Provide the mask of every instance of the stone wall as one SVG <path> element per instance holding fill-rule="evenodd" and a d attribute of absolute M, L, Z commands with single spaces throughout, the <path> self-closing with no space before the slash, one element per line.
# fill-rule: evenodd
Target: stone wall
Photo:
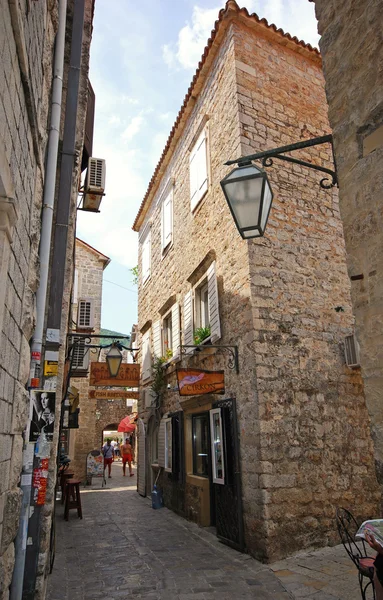
<path fill-rule="evenodd" d="M 383 75 L 379 65 L 382 59 L 381 26 L 383 0 L 367 0 L 361 3 L 356 0 L 348 0 L 340 4 L 334 0 L 315 0 L 316 12 L 319 23 L 320 42 L 329 108 L 329 119 L 333 131 L 340 192 L 340 207 L 346 245 L 348 274 L 351 278 L 351 290 L 353 309 L 356 320 L 356 330 L 361 352 L 361 363 L 367 404 L 371 420 L 376 466 L 379 483 L 383 485 L 383 416 L 382 412 L 383 368 L 383 337 L 382 333 L 383 315 L 383 286 L 381 274 L 383 270 L 383 217 L 382 213 L 383 197 L 383 175 L 381 166 L 383 153 L 383 100 L 382 95 Z"/>
<path fill-rule="evenodd" d="M 96 417 L 95 413 L 98 400 L 89 398 L 89 390 L 95 388 L 89 388 L 89 376 L 81 378 L 72 378 L 70 383 L 79 389 L 80 399 L 79 429 L 70 431 L 71 440 L 70 445 L 74 452 L 70 457 L 72 461 L 71 465 L 77 478 L 85 479 L 86 456 L 89 451 L 97 447 L 95 443 Z M 76 240 L 76 253 L 75 266 L 78 273 L 78 293 L 77 300 L 84 298 L 90 298 L 93 302 L 93 309 L 94 325 L 92 333 L 99 333 L 101 325 L 102 282 L 103 272 L 107 259 L 85 244 L 80 240 Z M 72 323 L 71 328 L 75 330 L 75 324 L 77 320 L 77 302 L 72 305 Z M 90 362 L 98 361 L 98 351 L 93 349 L 90 353 Z"/>
<path fill-rule="evenodd" d="M 366 515 L 376 514 L 378 496 L 372 457 L 372 447 L 360 373 L 346 369 L 341 345 L 345 335 L 352 331 L 353 323 L 341 225 L 336 194 L 319 189 L 319 174 L 281 163 L 268 172 L 276 197 L 265 239 L 247 242 L 240 239 L 218 183 L 229 170 L 222 163 L 240 155 L 306 139 L 329 131 L 319 55 L 254 22 L 234 17 L 223 22 L 210 50 L 209 62 L 195 88 L 179 140 L 172 147 L 149 196 L 150 205 L 141 228 L 151 224 L 151 279 L 143 286 L 139 280 L 139 329 L 144 331 L 161 317 L 162 307 L 174 296 L 181 305 L 181 330 L 183 326 L 183 300 L 197 274 L 213 259 L 216 263 L 222 336 L 218 343 L 239 345 L 239 375 L 228 369 L 223 357 L 185 359 L 184 365 L 225 369 L 226 398 L 236 397 L 238 410 L 246 546 L 251 553 L 268 561 L 309 546 L 335 543 L 334 515 L 336 506 L 345 504 Z M 210 188 L 197 209 L 191 214 L 189 191 L 189 152 L 199 128 L 208 115 Z M 173 245 L 163 258 L 161 251 L 161 194 L 170 177 L 174 178 L 173 210 L 174 216 Z M 185 402 L 171 390 L 165 397 L 161 410 L 162 414 L 182 409 Z M 321 148 L 300 156 L 329 165 L 329 149 Z M 147 422 L 151 414 L 141 397 L 140 414 Z M 199 398 L 200 405 L 207 407 L 214 397 Z M 169 369 L 168 383 L 175 385 L 174 369 Z"/>
<path fill-rule="evenodd" d="M 360 372 L 348 369 L 345 365 L 343 346 L 345 336 L 353 333 L 353 320 L 342 227 L 336 190 L 322 190 L 319 185 L 322 174 L 297 165 L 288 165 L 276 161 L 268 173 L 275 196 L 265 240 L 249 243 L 251 294 L 254 330 L 250 346 L 254 354 L 256 381 L 253 396 L 257 401 L 251 410 L 248 405 L 239 407 L 242 423 L 242 440 L 254 436 L 249 415 L 259 424 L 259 463 L 246 469 L 243 479 L 244 497 L 254 499 L 254 482 L 259 483 L 258 510 L 245 517 L 256 541 L 247 543 L 259 547 L 265 538 L 268 556 L 284 555 L 311 545 L 324 545 L 337 539 L 332 525 L 336 505 L 344 504 L 361 516 L 374 512 L 377 498 L 368 418 Z M 242 29 L 237 32 L 236 58 L 239 106 L 243 146 L 242 154 L 249 154 L 268 147 L 276 147 L 325 134 L 329 131 L 323 78 L 319 59 L 307 60 L 289 50 L 273 58 L 273 70 L 255 58 L 268 51 L 268 43 Z M 293 155 L 330 168 L 331 149 L 324 145 Z M 372 498 L 365 500 L 365 488 L 375 490 Z M 281 543 L 281 530 L 287 531 Z"/>
<path fill-rule="evenodd" d="M 55 3 L 22 1 L 14 3 L 2 0 L 0 4 L 0 151 L 0 421 L 0 599 L 8 598 L 8 588 L 12 575 L 14 556 L 13 540 L 17 532 L 20 503 L 19 483 L 22 457 L 22 433 L 27 422 L 29 401 L 26 386 L 29 374 L 30 358 L 29 342 L 35 326 L 35 294 L 38 284 L 38 250 L 40 238 L 40 217 L 44 176 L 44 161 L 48 131 L 49 100 L 52 80 L 52 62 L 54 38 L 57 27 L 57 8 Z"/>

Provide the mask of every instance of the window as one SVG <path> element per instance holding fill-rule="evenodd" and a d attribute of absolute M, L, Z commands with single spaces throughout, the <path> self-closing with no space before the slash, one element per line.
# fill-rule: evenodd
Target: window
<path fill-rule="evenodd" d="M 154 356 L 159 357 L 163 357 L 169 360 L 176 358 L 179 354 L 180 338 L 180 323 L 179 304 L 175 303 L 164 317 L 153 324 L 153 346 Z"/>
<path fill-rule="evenodd" d="M 193 450 L 193 474 L 204 477 L 209 477 L 209 461 L 208 457 L 209 449 L 209 436 L 208 413 L 204 413 L 204 414 L 192 416 L 192 434 L 193 438 L 192 442 Z"/>
<path fill-rule="evenodd" d="M 168 248 L 172 242 L 173 232 L 173 190 L 171 189 L 167 195 L 162 203 L 162 253 L 164 253 Z"/>
<path fill-rule="evenodd" d="M 162 331 L 163 333 L 162 340 L 163 352 L 163 356 L 167 357 L 168 353 L 173 352 L 173 344 L 172 321 L 172 315 L 170 312 L 163 320 L 163 327 Z"/>
<path fill-rule="evenodd" d="M 172 420 L 173 419 L 169 418 L 165 420 L 165 470 L 171 472 L 172 470 Z"/>
<path fill-rule="evenodd" d="M 149 231 L 148 233 L 142 242 L 142 257 L 141 255 L 142 267 L 141 269 L 142 273 L 142 283 L 145 283 L 149 279 L 151 272 L 151 235 Z"/>
<path fill-rule="evenodd" d="M 190 189 L 191 211 L 195 208 L 206 192 L 208 188 L 208 173 L 207 150 L 207 135 L 206 128 L 204 128 L 191 150 L 189 167 L 190 171 Z"/>
<path fill-rule="evenodd" d="M 194 346 L 194 331 L 199 328 L 210 327 L 210 339 L 212 343 L 221 338 L 220 322 L 219 315 L 218 290 L 215 267 L 214 261 L 207 270 L 206 274 L 197 282 L 193 289 L 188 292 L 184 298 L 184 326 L 183 324 L 184 338 L 183 343 L 187 346 Z M 188 348 L 186 352 L 192 352 Z"/>
<path fill-rule="evenodd" d="M 142 335 L 141 355 L 142 363 L 142 379 L 145 380 L 151 376 L 151 362 L 150 341 L 150 329 Z"/>
<path fill-rule="evenodd" d="M 195 322 L 196 328 L 206 328 L 210 326 L 209 305 L 208 283 L 206 279 L 200 286 L 196 288 L 195 295 Z"/>
<path fill-rule="evenodd" d="M 77 329 L 92 329 L 94 325 L 94 320 L 93 299 L 86 298 L 88 299 L 80 299 L 78 304 L 77 317 Z"/>

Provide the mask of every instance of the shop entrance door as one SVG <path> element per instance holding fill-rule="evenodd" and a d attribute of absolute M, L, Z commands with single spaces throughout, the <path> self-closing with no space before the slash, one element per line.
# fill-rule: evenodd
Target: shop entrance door
<path fill-rule="evenodd" d="M 215 503 L 215 520 L 217 536 L 221 541 L 241 551 L 244 551 L 244 543 L 241 486 L 238 431 L 235 399 L 226 399 L 214 403 L 210 415 L 212 475 Z"/>

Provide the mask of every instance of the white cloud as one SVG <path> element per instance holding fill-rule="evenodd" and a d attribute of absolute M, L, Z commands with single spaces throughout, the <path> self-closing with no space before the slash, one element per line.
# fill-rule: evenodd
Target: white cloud
<path fill-rule="evenodd" d="M 129 141 L 133 139 L 139 132 L 144 122 L 144 119 L 142 115 L 138 115 L 134 117 L 133 117 L 131 121 L 127 127 L 125 129 L 121 135 L 121 138 L 125 140 L 125 141 Z"/>
<path fill-rule="evenodd" d="M 179 31 L 177 44 L 173 45 L 169 44 L 163 46 L 163 57 L 167 65 L 171 68 L 178 65 L 186 69 L 195 69 L 202 55 L 212 29 L 217 18 L 220 7 L 209 9 L 204 9 L 198 6 L 194 6 L 193 11 L 191 24 L 188 23 Z"/>
<path fill-rule="evenodd" d="M 317 47 L 319 37 L 315 32 L 315 25 L 314 6 L 306 0 L 249 0 L 240 2 L 240 6 L 245 6 L 250 14 L 254 12 L 261 18 L 266 18 L 270 24 L 274 24 L 285 31 Z M 194 6 L 192 15 L 191 24 L 187 23 L 179 32 L 177 42 L 173 44 L 166 44 L 162 47 L 164 63 L 171 69 L 176 69 L 181 67 L 185 69 L 196 69 L 208 40 L 221 7 L 210 9 L 205 9 L 199 6 Z"/>

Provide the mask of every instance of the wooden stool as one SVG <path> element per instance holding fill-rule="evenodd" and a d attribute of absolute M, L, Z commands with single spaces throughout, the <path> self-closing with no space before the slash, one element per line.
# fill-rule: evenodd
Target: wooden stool
<path fill-rule="evenodd" d="M 63 504 L 65 500 L 66 490 L 66 484 L 68 480 L 74 477 L 74 473 L 70 471 L 63 471 L 60 478 L 60 485 L 62 493 L 61 502 Z"/>
<path fill-rule="evenodd" d="M 64 516 L 65 520 L 68 520 L 69 514 L 69 510 L 73 508 L 77 508 L 78 517 L 82 519 L 82 511 L 80 495 L 80 480 L 69 479 L 66 483 L 66 494 Z"/>

